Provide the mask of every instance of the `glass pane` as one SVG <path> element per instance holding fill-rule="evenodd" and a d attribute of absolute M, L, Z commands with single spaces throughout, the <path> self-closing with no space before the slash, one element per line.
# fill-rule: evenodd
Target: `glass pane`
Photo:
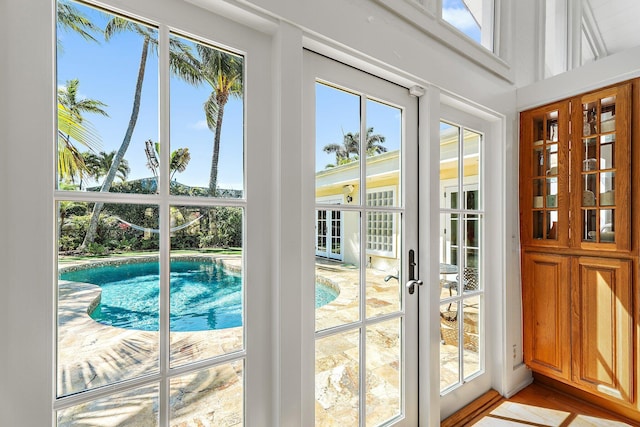
<path fill-rule="evenodd" d="M 366 314 L 368 318 L 400 311 L 401 306 L 403 287 L 403 280 L 399 277 L 400 265 L 400 256 L 401 252 L 398 247 L 400 233 L 400 215 L 396 213 L 380 212 L 367 212 L 368 221 L 367 226 L 367 253 L 368 265 L 366 269 Z M 389 249 L 385 252 L 373 248 L 382 245 L 382 249 Z"/>
<path fill-rule="evenodd" d="M 360 330 L 354 330 L 322 338 L 316 339 L 315 354 L 315 425 L 319 426 L 342 425 L 359 425 L 359 405 L 360 375 L 359 367 L 360 349 L 359 343 L 360 335 Z"/>
<path fill-rule="evenodd" d="M 457 232 L 458 214 L 440 214 L 440 254 L 439 259 L 441 280 L 453 281 L 458 272 L 458 253 Z"/>
<path fill-rule="evenodd" d="M 546 234 L 546 238 L 550 240 L 557 240 L 557 233 L 558 211 L 551 210 L 546 212 L 546 228 L 547 226 Z"/>
<path fill-rule="evenodd" d="M 465 189 L 470 188 L 477 188 L 473 191 L 465 190 L 466 195 L 464 209 L 477 210 L 482 208 L 482 193 L 479 187 L 479 183 L 481 159 L 480 160 L 481 152 L 482 135 L 464 128 L 463 156 L 464 160 L 464 170 L 463 185 Z"/>
<path fill-rule="evenodd" d="M 401 319 L 393 319 L 376 324 L 367 328 L 366 343 L 366 372 L 367 384 L 366 397 L 367 407 L 374 409 L 367 411 L 366 426 L 377 426 L 401 414 L 402 396 L 401 389 L 401 374 L 403 370 L 401 354 Z"/>
<path fill-rule="evenodd" d="M 316 202 L 332 204 L 338 203 L 360 203 L 359 190 L 360 167 L 358 162 L 360 151 L 360 97 L 351 93 L 320 83 L 316 83 Z"/>
<path fill-rule="evenodd" d="M 441 338 L 440 353 L 440 390 L 442 391 L 456 384 L 460 381 L 460 354 L 459 343 L 458 306 L 459 302 L 440 304 L 440 334 Z"/>
<path fill-rule="evenodd" d="M 589 136 L 597 133 L 597 103 L 593 102 L 587 104 L 583 104 L 583 136 Z"/>
<path fill-rule="evenodd" d="M 542 239 L 544 235 L 544 212 L 540 211 L 534 211 L 532 221 L 532 230 L 534 239 Z"/>
<path fill-rule="evenodd" d="M 85 18 L 100 30 L 110 23 L 119 21 L 119 29 L 104 42 L 102 34 L 88 30 L 95 41 L 85 38 L 64 19 L 56 23 L 59 32 L 56 71 L 58 92 L 57 172 L 58 188 L 62 190 L 83 190 L 154 194 L 157 190 L 156 182 L 146 165 L 145 140 L 158 141 L 158 59 L 151 46 L 157 43 L 158 33 L 155 28 L 77 3 L 59 3 L 71 7 L 77 15 Z M 58 13 L 59 19 L 65 13 Z"/>
<path fill-rule="evenodd" d="M 601 133 L 613 132 L 616 130 L 615 121 L 616 111 L 615 113 L 616 101 L 616 97 L 612 96 L 601 100 L 601 108 L 600 119 Z"/>
<path fill-rule="evenodd" d="M 108 427 L 124 427 L 147 426 L 151 427 L 159 425 L 158 406 L 158 396 L 159 392 L 157 386 L 150 386 L 115 394 L 64 409 L 57 412 L 57 427 L 85 426 Z"/>
<path fill-rule="evenodd" d="M 172 366 L 189 363 L 243 349 L 243 308 L 244 292 L 242 268 L 242 252 L 243 209 L 235 207 L 198 207 L 172 206 L 170 210 L 171 232 L 170 297 L 170 320 L 171 362 Z"/>
<path fill-rule="evenodd" d="M 171 379 L 169 384 L 170 402 L 170 423 L 171 427 L 192 426 L 230 426 L 243 425 L 244 403 L 244 367 L 242 361 L 237 361 Z"/>
<path fill-rule="evenodd" d="M 615 172 L 604 172 L 600 174 L 600 206 L 610 206 L 615 204 Z"/>
<path fill-rule="evenodd" d="M 533 134 L 534 132 L 533 143 L 534 147 L 538 147 L 543 146 L 547 138 L 546 138 L 544 126 L 544 117 L 540 116 L 533 118 Z"/>
<path fill-rule="evenodd" d="M 482 354 L 480 350 L 481 341 L 480 336 L 481 326 L 481 300 L 480 295 L 463 299 L 463 311 L 464 315 L 463 334 L 463 365 L 464 379 L 467 379 L 481 370 L 481 360 L 480 355 Z"/>
<path fill-rule="evenodd" d="M 587 210 L 583 210 L 582 221 L 582 241 L 588 241 L 595 242 L 597 237 L 596 232 L 597 227 L 596 220 L 596 209 L 589 209 Z"/>
<path fill-rule="evenodd" d="M 597 138 L 590 138 L 586 139 L 583 139 L 583 157 L 582 171 L 592 171 L 596 170 L 598 166 L 596 158 L 597 156 Z"/>
<path fill-rule="evenodd" d="M 543 147 L 534 147 L 533 164 L 533 176 L 543 176 L 545 173 L 544 157 L 543 152 Z"/>
<path fill-rule="evenodd" d="M 540 209 L 544 207 L 544 191 L 545 179 L 533 179 L 533 209 Z"/>
<path fill-rule="evenodd" d="M 158 342 L 159 318 L 158 207 L 150 205 L 103 204 L 96 233 L 87 245 L 88 255 L 77 255 L 72 251 L 85 239 L 93 207 L 92 203 L 61 201 L 58 205 L 59 248 L 57 293 L 58 297 L 57 360 L 57 395 L 62 396 L 144 375 L 158 370 Z"/>
<path fill-rule="evenodd" d="M 600 211 L 600 242 L 615 242 L 615 210 L 611 209 L 605 209 Z"/>
<path fill-rule="evenodd" d="M 464 222 L 465 243 L 466 257 L 464 265 L 470 267 L 476 267 L 479 265 L 479 261 L 478 257 L 481 244 L 481 231 L 480 227 L 481 221 L 481 216 L 472 214 L 467 216 L 467 214 L 463 216 Z"/>
<path fill-rule="evenodd" d="M 558 177 L 553 178 L 547 178 L 546 183 L 546 208 L 557 208 L 558 182 Z"/>
<path fill-rule="evenodd" d="M 553 111 L 546 114 L 547 134 L 547 141 L 556 142 L 558 141 L 558 111 Z"/>
<path fill-rule="evenodd" d="M 615 168 L 615 134 L 609 134 L 600 137 L 600 169 L 604 170 L 609 169 Z"/>
<path fill-rule="evenodd" d="M 179 72 L 172 72 L 170 80 L 170 92 L 171 147 L 169 160 L 170 190 L 172 195 L 241 198 L 244 193 L 244 125 L 243 121 L 244 75 L 243 57 L 171 34 L 170 39 L 174 50 L 183 49 L 190 55 L 196 71 L 185 67 Z M 167 163 L 162 161 L 157 140 L 146 139 L 147 168 L 157 177 L 159 169 Z M 180 59 L 179 55 L 174 55 L 174 59 Z"/>
<path fill-rule="evenodd" d="M 459 165 L 458 161 L 459 153 L 460 128 L 440 121 L 440 188 L 450 187 L 457 188 L 459 181 Z M 457 208 L 457 200 L 452 197 L 441 200 L 441 208 L 445 209 L 449 208 L 453 209 Z"/>
<path fill-rule="evenodd" d="M 546 165 L 545 175 L 557 175 L 558 159 L 558 144 L 552 144 L 547 146 L 546 151 Z"/>
<path fill-rule="evenodd" d="M 484 0 L 471 2 L 462 0 L 442 0 L 442 19 L 464 34 L 470 39 L 489 50 L 493 52 L 493 20 L 494 12 L 492 0 Z"/>
<path fill-rule="evenodd" d="M 582 206 L 588 207 L 596 205 L 595 195 L 596 191 L 597 177 L 597 173 L 592 173 L 588 174 L 583 174 L 582 185 L 583 185 L 582 192 Z"/>
<path fill-rule="evenodd" d="M 321 330 L 358 321 L 360 317 L 359 305 L 360 301 L 360 250 L 358 242 L 360 241 L 360 227 L 359 212 L 333 211 L 327 210 L 327 217 L 340 218 L 340 226 L 326 228 L 328 233 L 334 233 L 341 229 L 343 237 L 339 239 L 341 245 L 328 247 L 325 252 L 318 252 L 322 248 L 316 247 L 316 330 Z M 390 279 L 384 285 L 395 286 L 396 279 Z M 326 235 L 326 241 L 330 242 L 336 240 L 330 235 Z M 378 272 L 378 276 L 385 278 L 387 273 Z M 384 265 L 377 262 L 378 268 L 385 269 Z M 389 265 L 387 270 L 393 272 L 393 266 Z"/>
<path fill-rule="evenodd" d="M 394 192 L 395 198 L 390 200 L 386 206 L 400 206 L 400 170 L 402 127 L 402 110 L 382 103 L 367 99 L 366 103 L 367 119 L 367 131 L 366 138 L 362 142 L 366 147 L 367 197 L 374 186 L 379 186 L 382 180 L 386 187 Z"/>

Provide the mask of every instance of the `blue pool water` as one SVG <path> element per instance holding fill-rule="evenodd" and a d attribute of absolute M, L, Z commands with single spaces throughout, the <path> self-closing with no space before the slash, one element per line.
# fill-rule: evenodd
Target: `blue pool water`
<path fill-rule="evenodd" d="M 195 331 L 230 328 L 242 325 L 242 280 L 240 275 L 232 273 L 216 264 L 196 261 L 172 261 L 170 276 L 170 330 L 175 331 Z M 60 274 L 62 280 L 96 284 L 102 288 L 101 302 L 90 315 L 94 320 L 107 325 L 135 330 L 157 331 L 159 327 L 159 264 L 155 262 L 102 266 Z M 316 307 L 327 304 L 337 297 L 337 293 L 333 288 L 316 283 Z"/>

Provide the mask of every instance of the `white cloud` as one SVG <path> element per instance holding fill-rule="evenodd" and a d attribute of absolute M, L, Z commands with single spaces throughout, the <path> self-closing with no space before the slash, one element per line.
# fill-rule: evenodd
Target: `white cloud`
<path fill-rule="evenodd" d="M 208 130 L 206 119 L 204 119 L 190 125 L 189 127 L 192 129 L 199 130 Z"/>

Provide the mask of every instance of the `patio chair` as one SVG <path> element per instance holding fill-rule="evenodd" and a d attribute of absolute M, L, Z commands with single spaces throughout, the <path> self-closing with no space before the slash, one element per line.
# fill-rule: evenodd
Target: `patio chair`
<path fill-rule="evenodd" d="M 474 267 L 465 267 L 462 274 L 463 292 L 468 292 L 477 290 L 479 286 L 479 280 L 478 269 Z M 449 293 L 451 297 L 454 289 L 458 293 L 458 288 L 460 280 L 459 274 L 456 278 L 456 281 L 441 280 L 441 286 L 449 290 Z M 450 311 L 451 305 L 450 303 L 446 311 Z"/>

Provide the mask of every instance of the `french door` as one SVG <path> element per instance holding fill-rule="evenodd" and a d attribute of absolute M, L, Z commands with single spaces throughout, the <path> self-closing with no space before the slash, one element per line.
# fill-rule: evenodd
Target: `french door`
<path fill-rule="evenodd" d="M 306 333 L 314 337 L 308 342 L 315 359 L 310 366 L 312 382 L 305 388 L 315 390 L 315 425 L 377 426 L 381 425 L 414 426 L 418 424 L 417 355 L 417 287 L 411 295 L 404 284 L 411 278 L 417 278 L 417 267 L 409 260 L 417 260 L 417 177 L 417 99 L 406 89 L 310 52 L 304 52 L 306 118 L 305 129 L 308 142 L 314 152 L 315 166 L 306 187 L 313 201 L 316 223 L 320 223 L 320 212 L 327 229 L 337 230 L 329 225 L 329 220 L 341 219 L 341 262 L 331 262 L 323 258 L 310 259 L 308 275 L 315 277 L 316 286 L 329 286 L 337 295 L 325 305 L 317 301 Z M 318 236 L 315 251 L 327 251 L 330 244 Z M 341 199 L 343 203 L 331 203 L 335 198 Z"/>
<path fill-rule="evenodd" d="M 421 225 L 430 231 L 429 241 L 432 254 L 437 255 L 437 270 L 431 272 L 430 279 L 438 288 L 431 290 L 430 300 L 426 304 L 433 310 L 428 313 L 431 323 L 439 329 L 436 334 L 432 329 L 430 337 L 437 336 L 440 340 L 437 357 L 438 379 L 432 378 L 427 385 L 431 395 L 439 395 L 440 419 L 445 418 L 487 391 L 492 385 L 492 360 L 497 360 L 495 349 L 497 332 L 488 326 L 497 320 L 495 294 L 501 253 L 499 239 L 488 236 L 499 236 L 497 214 L 500 202 L 496 200 L 497 191 L 488 191 L 489 188 L 496 188 L 495 171 L 487 171 L 491 161 L 485 158 L 485 147 L 492 137 L 490 124 L 476 117 L 445 105 L 440 105 L 438 143 L 431 147 L 431 153 L 438 161 L 437 173 L 438 179 L 430 185 L 431 194 L 437 190 L 437 220 L 427 224 L 421 217 Z M 500 170 L 496 162 L 494 170 Z M 431 362 L 430 367 L 435 368 L 436 364 Z"/>
<path fill-rule="evenodd" d="M 340 261 L 343 259 L 342 238 L 342 222 L 340 212 L 335 210 L 329 211 L 321 209 L 316 211 L 316 254 L 317 256 Z"/>

